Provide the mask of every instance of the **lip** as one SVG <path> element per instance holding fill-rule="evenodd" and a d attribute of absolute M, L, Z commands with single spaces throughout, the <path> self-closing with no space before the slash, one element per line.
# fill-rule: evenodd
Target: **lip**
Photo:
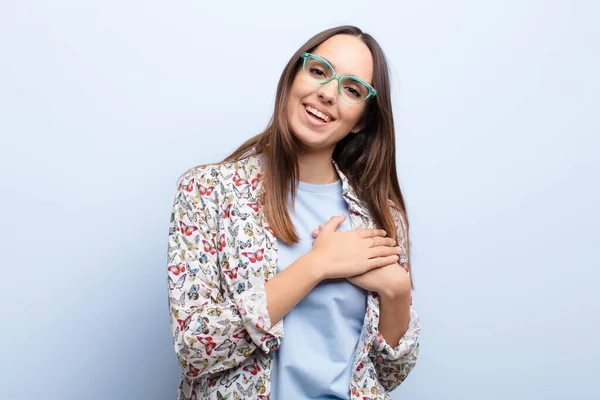
<path fill-rule="evenodd" d="M 330 113 L 326 110 L 312 103 L 303 103 L 304 107 L 309 106 L 315 109 L 324 114 L 330 118 L 330 121 L 328 122 L 333 122 L 336 118 Z"/>

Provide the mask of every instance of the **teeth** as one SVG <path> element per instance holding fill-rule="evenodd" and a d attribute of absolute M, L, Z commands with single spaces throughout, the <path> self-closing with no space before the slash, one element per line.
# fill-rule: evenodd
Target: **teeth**
<path fill-rule="evenodd" d="M 313 108 L 309 106 L 306 106 L 306 110 L 314 115 L 322 119 L 326 122 L 329 122 L 330 118 L 326 115 Z"/>

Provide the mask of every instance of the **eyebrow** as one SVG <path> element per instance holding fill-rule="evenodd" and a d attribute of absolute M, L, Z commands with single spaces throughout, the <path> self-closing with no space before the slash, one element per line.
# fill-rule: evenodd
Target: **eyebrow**
<path fill-rule="evenodd" d="M 319 57 L 322 57 L 324 59 L 335 69 L 336 67 L 331 61 L 322 56 Z"/>

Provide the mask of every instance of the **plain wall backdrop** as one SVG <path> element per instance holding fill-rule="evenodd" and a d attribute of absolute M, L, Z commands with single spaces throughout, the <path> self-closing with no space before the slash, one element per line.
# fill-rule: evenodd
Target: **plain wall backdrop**
<path fill-rule="evenodd" d="M 351 23 L 372 34 L 382 45 L 391 66 L 394 111 L 398 141 L 398 170 L 412 229 L 415 307 L 422 319 L 421 354 L 414 371 L 392 396 L 395 400 L 486 399 L 598 399 L 597 376 L 600 359 L 598 281 L 600 134 L 598 98 L 600 91 L 600 4 L 593 1 L 328 1 L 324 2 L 90 1 L 58 0 L 53 2 L 5 0 L 0 2 L 0 213 L 2 265 L 0 367 L 0 399 L 174 399 L 180 373 L 173 348 L 168 319 L 166 257 L 168 226 L 178 176 L 194 165 L 219 161 L 244 140 L 263 130 L 272 114 L 277 81 L 289 57 L 311 36 L 328 27 Z"/>

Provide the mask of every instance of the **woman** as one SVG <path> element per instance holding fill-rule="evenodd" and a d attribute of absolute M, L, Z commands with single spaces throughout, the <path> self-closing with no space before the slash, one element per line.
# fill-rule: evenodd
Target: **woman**
<path fill-rule="evenodd" d="M 221 163 L 199 166 L 188 171 L 179 179 L 169 234 L 169 298 L 175 351 L 183 371 L 177 399 L 382 399 L 402 382 L 414 366 L 418 353 L 419 318 L 412 308 L 407 218 L 395 166 L 395 145 L 388 72 L 384 54 L 375 40 L 354 26 L 344 26 L 320 32 L 300 48 L 289 61 L 279 81 L 273 118 L 265 131 L 247 141 Z"/>

